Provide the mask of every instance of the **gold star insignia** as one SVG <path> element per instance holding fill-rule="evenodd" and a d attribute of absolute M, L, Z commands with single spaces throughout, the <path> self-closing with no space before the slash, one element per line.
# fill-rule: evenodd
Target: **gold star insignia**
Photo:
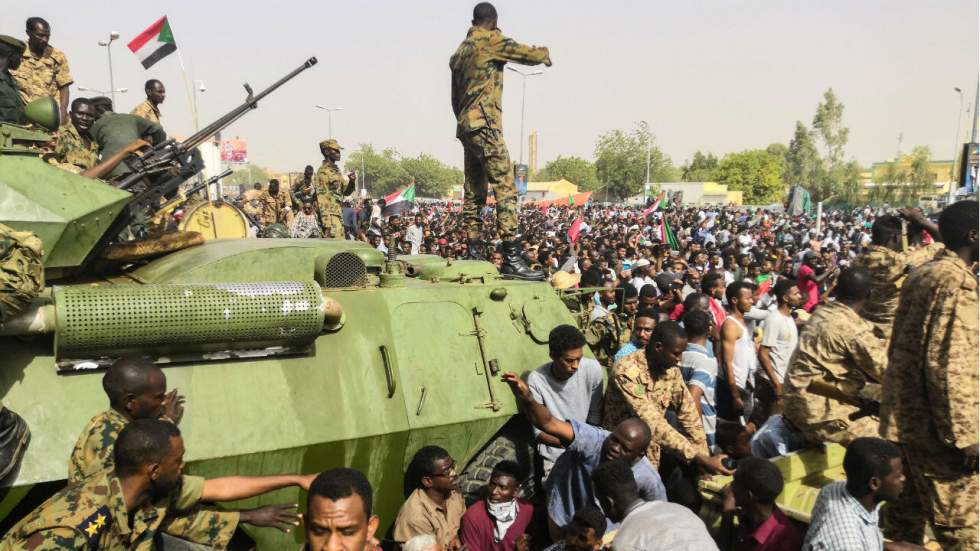
<path fill-rule="evenodd" d="M 105 524 L 107 519 L 105 515 L 101 514 L 98 514 L 100 515 L 96 518 L 95 523 L 98 528 L 102 528 Z"/>
<path fill-rule="evenodd" d="M 98 529 L 94 522 L 92 522 L 84 529 L 85 531 L 90 537 L 95 535 Z"/>

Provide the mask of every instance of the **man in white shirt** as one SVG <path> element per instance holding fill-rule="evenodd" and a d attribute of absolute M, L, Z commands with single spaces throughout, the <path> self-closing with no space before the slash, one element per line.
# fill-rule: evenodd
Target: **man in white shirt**
<path fill-rule="evenodd" d="M 795 281 L 781 278 L 776 284 L 772 292 L 777 302 L 777 309 L 768 315 L 762 323 L 763 338 L 759 352 L 759 363 L 762 369 L 756 373 L 756 393 L 757 407 L 763 410 L 757 417 L 763 421 L 768 418 L 774 405 L 781 398 L 783 380 L 789 365 L 790 358 L 798 345 L 798 330 L 791 311 L 800 305 L 802 296 Z"/>

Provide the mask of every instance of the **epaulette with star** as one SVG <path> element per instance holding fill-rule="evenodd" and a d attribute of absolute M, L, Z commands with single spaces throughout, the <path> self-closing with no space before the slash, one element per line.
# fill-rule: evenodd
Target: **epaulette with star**
<path fill-rule="evenodd" d="M 79 523 L 78 528 L 84 535 L 87 539 L 90 545 L 98 541 L 101 536 L 111 525 L 111 514 L 108 506 L 102 506 L 89 516 Z"/>

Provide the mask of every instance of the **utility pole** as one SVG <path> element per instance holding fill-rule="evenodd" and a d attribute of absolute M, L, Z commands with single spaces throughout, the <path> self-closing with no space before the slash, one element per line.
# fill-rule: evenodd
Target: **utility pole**
<path fill-rule="evenodd" d="M 544 71 L 537 70 L 526 73 L 515 68 L 515 67 L 508 65 L 506 68 L 522 76 L 522 99 L 520 141 L 519 164 L 523 165 L 524 139 L 525 104 L 526 96 L 526 85 L 527 77 L 542 75 Z"/>
<path fill-rule="evenodd" d="M 110 32 L 109 41 L 99 41 L 97 45 L 106 47 L 108 60 L 108 66 L 110 85 L 109 89 L 113 106 L 113 110 L 119 110 L 115 103 L 115 90 L 112 61 L 111 52 L 111 46 L 112 42 L 119 38 L 120 34 L 117 30 Z"/>

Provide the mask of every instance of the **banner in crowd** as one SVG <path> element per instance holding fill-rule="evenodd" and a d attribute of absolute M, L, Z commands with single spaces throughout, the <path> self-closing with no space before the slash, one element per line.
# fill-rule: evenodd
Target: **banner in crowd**
<path fill-rule="evenodd" d="M 579 193 L 560 198 L 525 202 L 526 205 L 532 205 L 539 208 L 546 208 L 553 205 L 566 206 L 582 206 L 588 203 L 593 192 L 587 192 Z"/>
<path fill-rule="evenodd" d="M 238 138 L 232 139 L 222 139 L 220 143 L 220 157 L 222 162 L 239 163 L 244 163 L 248 162 L 247 140 Z"/>
<path fill-rule="evenodd" d="M 398 215 L 411 211 L 415 205 L 415 196 L 416 186 L 414 180 L 410 185 L 403 189 L 385 197 L 385 206 L 382 213 L 384 217 Z"/>

